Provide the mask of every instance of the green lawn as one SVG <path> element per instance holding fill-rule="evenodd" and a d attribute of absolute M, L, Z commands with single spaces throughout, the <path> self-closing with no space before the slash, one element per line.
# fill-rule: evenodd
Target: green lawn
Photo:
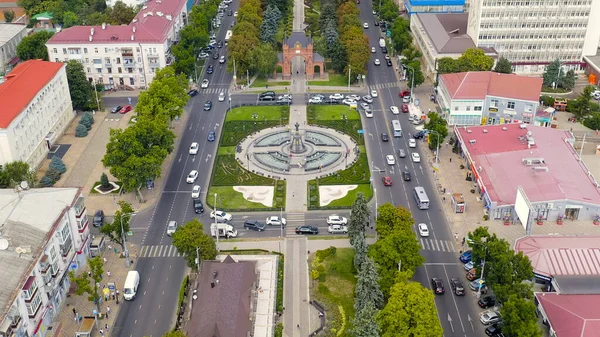
<path fill-rule="evenodd" d="M 329 250 L 317 251 L 311 264 L 311 276 L 314 276 L 312 270 L 316 270 L 319 278 L 311 280 L 313 286 L 311 289 L 312 296 L 320 303 L 324 305 L 327 316 L 325 332 L 329 336 L 351 336 L 350 332 L 352 327 L 351 321 L 355 314 L 354 305 L 354 291 L 356 284 L 356 279 L 353 260 L 355 254 L 353 248 L 339 248 L 332 254 L 315 263 L 315 259 L 319 256 L 328 251 L 332 251 L 331 247 Z"/>
<path fill-rule="evenodd" d="M 267 83 L 270 86 L 288 86 L 290 85 L 290 81 L 268 81 L 266 80 L 268 79 L 259 77 L 254 80 L 250 86 L 252 88 L 266 87 Z"/>
<path fill-rule="evenodd" d="M 237 146 L 221 146 L 223 147 L 219 147 L 217 151 L 217 156 L 228 155 L 235 155 L 236 147 Z"/>
<path fill-rule="evenodd" d="M 329 73 L 328 81 L 322 81 L 316 80 L 312 81 L 308 81 L 308 85 L 311 86 L 347 86 L 348 84 L 348 79 L 345 75 L 335 74 Z"/>
<path fill-rule="evenodd" d="M 372 190 L 370 184 L 359 184 L 357 188 L 353 190 L 348 192 L 346 196 L 340 199 L 335 200 L 331 202 L 326 206 L 331 207 L 344 207 L 351 206 L 356 199 L 359 193 L 363 194 L 366 200 L 370 200 L 372 196 Z"/>
<path fill-rule="evenodd" d="M 263 209 L 267 207 L 263 204 L 249 201 L 244 198 L 242 193 L 233 190 L 233 186 L 210 186 L 207 196 L 207 204 L 214 204 L 214 194 L 217 193 L 217 205 L 218 209 L 223 210 L 236 210 L 259 209 Z"/>
<path fill-rule="evenodd" d="M 273 120 L 279 121 L 282 117 L 286 120 L 289 115 L 289 108 L 286 106 L 244 106 L 242 107 L 238 107 L 228 112 L 226 117 L 225 122 L 230 121 L 252 121 L 256 120 L 252 117 L 256 112 L 257 116 L 256 121 Z"/>
<path fill-rule="evenodd" d="M 309 119 L 314 120 L 343 120 L 341 115 L 345 115 L 348 120 L 360 120 L 360 115 L 356 109 L 352 109 L 346 105 L 309 105 L 307 111 L 307 115 Z"/>

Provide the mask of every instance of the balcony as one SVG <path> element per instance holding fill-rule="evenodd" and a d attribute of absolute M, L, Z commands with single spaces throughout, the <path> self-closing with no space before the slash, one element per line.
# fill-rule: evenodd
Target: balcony
<path fill-rule="evenodd" d="M 26 302 L 30 302 L 34 298 L 36 293 L 38 289 L 37 284 L 35 281 L 35 276 L 30 276 L 27 280 L 22 289 L 21 296 L 25 301 Z"/>
<path fill-rule="evenodd" d="M 62 257 L 65 258 L 69 255 L 70 251 L 72 250 L 73 244 L 72 240 L 70 236 L 69 235 L 67 239 L 64 243 L 60 244 L 60 252 Z"/>
<path fill-rule="evenodd" d="M 160 64 L 157 62 L 151 62 L 150 64 L 149 62 L 149 67 L 154 68 L 160 68 Z"/>
<path fill-rule="evenodd" d="M 155 59 L 160 57 L 159 54 L 155 53 L 149 53 L 151 52 L 147 53 L 147 57 L 151 59 Z"/>
<path fill-rule="evenodd" d="M 86 209 L 83 197 L 79 197 L 75 204 L 73 208 L 75 212 L 76 218 L 78 218 L 78 219 L 85 215 L 86 211 Z"/>
<path fill-rule="evenodd" d="M 124 58 L 128 57 L 132 57 L 134 56 L 133 51 L 132 49 L 121 49 L 121 56 Z"/>
<path fill-rule="evenodd" d="M 78 231 L 80 234 L 84 233 L 86 229 L 89 224 L 89 220 L 88 217 L 84 217 L 82 218 L 77 220 L 78 230 Z"/>
<path fill-rule="evenodd" d="M 123 64 L 124 68 L 134 68 L 136 67 L 136 63 L 135 62 L 133 59 L 124 59 L 124 63 Z"/>
<path fill-rule="evenodd" d="M 41 258 L 40 263 L 40 273 L 43 275 L 47 273 L 50 268 L 50 266 L 49 259 L 50 259 L 48 254 L 46 254 Z"/>

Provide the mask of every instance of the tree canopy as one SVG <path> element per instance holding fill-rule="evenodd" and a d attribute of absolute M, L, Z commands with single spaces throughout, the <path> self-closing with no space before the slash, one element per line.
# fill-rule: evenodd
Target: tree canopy
<path fill-rule="evenodd" d="M 135 212 L 131 204 L 130 204 L 122 200 L 118 202 L 120 208 L 116 211 L 112 222 L 108 223 L 108 222 L 99 228 L 100 233 L 104 234 L 112 241 L 120 245 L 124 252 L 124 248 L 123 235 L 130 231 L 130 224 L 131 218 Z"/>
<path fill-rule="evenodd" d="M 178 228 L 172 236 L 173 238 L 173 244 L 177 249 L 179 253 L 184 254 L 186 260 L 189 267 L 197 270 L 198 268 L 196 261 L 197 256 L 199 256 L 200 260 L 214 260 L 217 254 L 217 251 L 215 242 L 210 235 L 204 233 L 203 226 L 196 217 L 193 220 Z"/>
<path fill-rule="evenodd" d="M 88 259 L 88 265 L 90 274 L 84 272 L 77 276 L 75 275 L 74 271 L 69 271 L 69 277 L 72 283 L 76 284 L 76 294 L 79 295 L 88 294 L 88 301 L 95 303 L 97 312 L 101 312 L 100 307 L 100 296 L 99 287 L 104 272 L 103 267 L 103 261 L 100 256 L 94 258 Z"/>
<path fill-rule="evenodd" d="M 501 316 L 505 323 L 501 331 L 508 336 L 531 337 L 541 337 L 542 333 L 539 327 L 538 320 L 536 313 L 536 307 L 532 300 L 519 297 L 518 295 L 512 294 L 502 306 L 500 310 Z"/>
<path fill-rule="evenodd" d="M 73 108 L 79 110 L 98 110 L 98 106 L 95 95 L 96 94 L 95 89 L 91 83 L 87 79 L 82 63 L 76 60 L 71 60 L 66 63 L 66 70 L 67 80 L 71 97 Z M 102 97 L 98 97 L 99 102 Z"/>
<path fill-rule="evenodd" d="M 49 59 L 47 48 L 45 44 L 54 34 L 54 32 L 47 31 L 45 30 L 41 30 L 23 38 L 17 47 L 17 56 L 23 61 L 34 59 L 40 59 L 48 61 Z"/>
<path fill-rule="evenodd" d="M 501 58 L 498 60 L 494 69 L 495 72 L 500 73 L 510 74 L 514 71 L 512 69 L 512 65 L 509 60 L 503 57 L 499 57 Z"/>
<path fill-rule="evenodd" d="M 359 193 L 356 198 L 352 206 L 351 213 L 348 223 L 348 232 L 351 243 L 354 239 L 359 233 L 365 234 L 369 223 L 370 211 L 367 204 L 367 201 L 362 193 Z"/>
<path fill-rule="evenodd" d="M 433 111 L 428 113 L 428 117 L 429 121 L 425 123 L 424 128 L 431 131 L 428 135 L 428 140 L 430 149 L 436 149 L 439 143 L 440 147 L 443 144 L 444 140 L 448 135 L 448 131 L 447 124 L 446 120 L 441 117 L 437 112 Z"/>
<path fill-rule="evenodd" d="M 406 233 L 412 233 L 412 225 L 415 223 L 409 210 L 399 205 L 395 206 L 390 203 L 386 203 L 378 207 L 378 215 L 376 225 L 376 230 L 379 238 L 383 239 L 394 232 L 399 231 Z"/>
<path fill-rule="evenodd" d="M 174 119 L 181 116 L 189 98 L 186 91 L 188 82 L 183 74 L 176 75 L 173 67 L 165 67 L 157 72 L 148 89 L 140 93 L 137 104 L 135 108 L 138 113 L 143 116 L 149 115 L 153 118 L 162 116 L 170 120 Z"/>
<path fill-rule="evenodd" d="M 465 51 L 457 60 L 449 57 L 444 57 L 439 59 L 437 65 L 439 74 L 463 72 L 476 71 L 490 71 L 494 64 L 494 60 L 491 56 L 487 56 L 483 50 L 476 48 L 470 48 Z M 508 63 L 509 69 L 509 74 L 512 70 L 512 66 Z M 502 67 L 506 67 L 506 63 L 503 61 Z M 503 59 L 507 62 L 509 61 Z"/>
<path fill-rule="evenodd" d="M 6 189 L 7 188 L 13 188 L 25 180 L 30 186 L 34 187 L 37 181 L 35 175 L 35 171 L 31 170 L 28 164 L 24 162 L 20 161 L 14 161 L 16 162 L 11 162 L 4 165 L 0 165 L 0 188 Z"/>

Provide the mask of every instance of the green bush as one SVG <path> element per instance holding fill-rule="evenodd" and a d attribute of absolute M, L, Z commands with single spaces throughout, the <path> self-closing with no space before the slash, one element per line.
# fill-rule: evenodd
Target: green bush
<path fill-rule="evenodd" d="M 85 137 L 88 135 L 88 130 L 86 126 L 81 124 L 78 124 L 75 131 L 75 136 L 80 138 Z"/>
<path fill-rule="evenodd" d="M 93 116 L 90 112 L 86 112 L 82 118 L 82 119 L 85 118 L 89 123 L 93 125 L 95 121 L 94 122 L 94 118 Z"/>
<path fill-rule="evenodd" d="M 86 131 L 87 130 L 89 131 L 91 128 L 92 123 L 88 120 L 84 118 L 80 119 L 79 125 L 82 125 L 86 127 Z"/>
<path fill-rule="evenodd" d="M 553 107 L 555 99 L 551 96 L 544 95 L 540 97 L 540 103 L 541 103 L 545 106 Z"/>
<path fill-rule="evenodd" d="M 179 293 L 177 311 L 179 316 L 179 311 L 183 303 L 185 296 L 187 287 L 189 280 L 189 276 L 185 276 L 184 281 L 183 279 L 182 284 Z"/>
<path fill-rule="evenodd" d="M 593 130 L 600 130 L 600 113 L 596 112 L 593 112 L 589 118 L 584 119 L 583 124 L 585 126 Z"/>
<path fill-rule="evenodd" d="M 54 168 L 49 168 L 46 172 L 45 177 L 47 177 L 53 181 L 54 183 L 58 181 L 60 179 L 61 175 L 60 171 Z"/>
<path fill-rule="evenodd" d="M 329 248 L 317 251 L 316 254 L 317 258 L 321 261 L 323 261 L 327 258 L 331 256 L 335 256 L 337 251 L 337 248 L 332 246 Z"/>
<path fill-rule="evenodd" d="M 274 335 L 276 337 L 282 337 L 283 335 L 283 328 L 284 328 L 282 323 L 281 322 L 276 325 Z"/>
<path fill-rule="evenodd" d="M 107 173 L 102 173 L 100 180 L 101 183 L 101 187 L 105 189 L 109 188 L 111 186 L 108 178 L 106 174 Z"/>
<path fill-rule="evenodd" d="M 53 156 L 49 165 L 49 168 L 53 168 L 60 172 L 62 174 L 66 172 L 66 170 L 67 170 L 65 165 L 61 158 L 55 155 L 56 156 Z"/>
<path fill-rule="evenodd" d="M 50 177 L 46 176 L 45 176 L 40 180 L 40 184 L 44 187 L 51 187 L 56 183 Z"/>
<path fill-rule="evenodd" d="M 278 264 L 278 273 L 276 303 L 276 312 L 281 313 L 283 313 L 283 298 L 284 276 L 284 256 L 280 254 Z"/>

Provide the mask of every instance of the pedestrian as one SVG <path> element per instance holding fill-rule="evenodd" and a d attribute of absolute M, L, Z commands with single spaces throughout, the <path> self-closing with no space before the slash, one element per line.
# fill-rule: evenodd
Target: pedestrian
<path fill-rule="evenodd" d="M 104 332 L 101 328 L 99 331 L 102 337 L 103 335 L 104 337 Z"/>
<path fill-rule="evenodd" d="M 105 329 L 108 333 L 109 328 L 108 324 L 105 324 Z"/>
<path fill-rule="evenodd" d="M 92 277 L 92 275 L 91 271 L 89 271 L 87 272 L 88 276 L 88 277 Z"/>
<path fill-rule="evenodd" d="M 452 158 L 449 158 L 449 161 L 452 162 Z"/>
<path fill-rule="evenodd" d="M 107 315 L 106 313 L 107 320 L 109 317 L 110 312 L 110 308 L 108 305 L 107 307 Z"/>
<path fill-rule="evenodd" d="M 106 264 L 107 263 L 107 259 L 105 258 L 103 258 L 103 262 Z"/>
<path fill-rule="evenodd" d="M 77 313 L 76 308 L 73 308 L 72 310 L 75 317 L 77 317 Z"/>
<path fill-rule="evenodd" d="M 443 201 L 444 203 L 446 199 L 444 195 L 443 197 Z"/>
<path fill-rule="evenodd" d="M 107 271 L 107 276 L 110 277 L 111 276 L 111 272 L 109 271 Z"/>
<path fill-rule="evenodd" d="M 115 292 L 113 292 L 111 293 L 112 299 L 113 300 L 115 300 L 116 296 L 115 297 Z"/>
<path fill-rule="evenodd" d="M 300 327 L 299 324 L 297 324 L 297 328 L 299 331 Z"/>

